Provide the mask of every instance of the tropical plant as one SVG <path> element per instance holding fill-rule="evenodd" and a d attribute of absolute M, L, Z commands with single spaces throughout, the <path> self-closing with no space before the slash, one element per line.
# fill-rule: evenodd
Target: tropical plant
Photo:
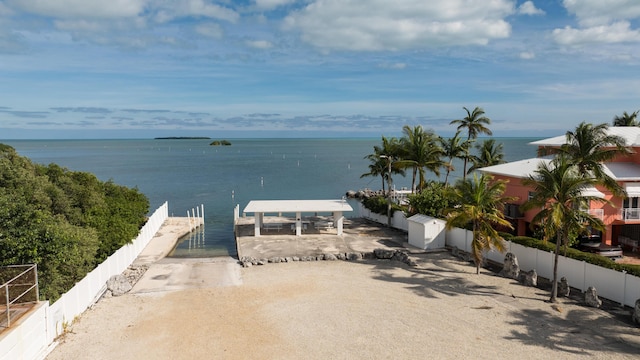
<path fill-rule="evenodd" d="M 477 107 L 471 112 L 465 107 L 463 107 L 467 114 L 466 118 L 454 120 L 449 124 L 457 124 L 457 130 L 467 129 L 467 141 L 475 140 L 479 134 L 483 134 L 492 135 L 492 131 L 485 125 L 489 125 L 491 121 L 488 117 L 484 116 L 485 112 L 481 107 Z M 467 148 L 465 159 L 464 157 L 464 166 L 463 179 L 466 179 L 467 169 L 467 165 L 469 158 L 469 152 Z"/>
<path fill-rule="evenodd" d="M 502 143 L 496 143 L 495 139 L 487 139 L 481 144 L 477 144 L 476 147 L 478 151 L 478 155 L 471 156 L 470 159 L 473 164 L 469 169 L 468 172 L 469 173 L 481 168 L 505 163 Z"/>
<path fill-rule="evenodd" d="M 419 176 L 417 188 L 421 188 L 425 184 L 426 176 L 426 170 L 433 172 L 436 176 L 440 176 L 440 170 L 445 164 L 442 159 L 443 151 L 439 145 L 436 135 L 431 131 L 426 131 L 420 126 L 411 127 L 406 124 L 403 128 L 404 135 L 401 139 L 401 159 L 397 162 L 400 167 L 412 169 L 412 193 L 416 193 L 416 177 Z"/>
<path fill-rule="evenodd" d="M 373 153 L 365 156 L 365 159 L 371 160 L 368 166 L 369 172 L 361 175 L 360 178 L 371 176 L 381 176 L 381 183 L 383 192 L 386 192 L 385 187 L 385 181 L 389 181 L 390 174 L 389 173 L 389 159 L 396 159 L 399 157 L 400 147 L 400 142 L 396 137 L 389 138 L 382 136 L 382 142 L 380 146 L 376 145 Z M 391 173 L 395 174 L 406 175 L 403 169 L 392 161 L 391 168 Z"/>
<path fill-rule="evenodd" d="M 593 177 L 604 186 L 617 196 L 625 196 L 624 189 L 612 178 L 605 172 L 603 164 L 622 154 L 630 154 L 631 150 L 626 145 L 624 138 L 614 135 L 608 134 L 608 124 L 595 125 L 583 122 L 576 127 L 575 131 L 568 131 L 566 134 L 566 143 L 559 148 L 550 149 L 552 153 L 560 153 L 564 154 L 569 158 L 571 162 L 577 165 L 579 173 L 585 177 Z"/>
<path fill-rule="evenodd" d="M 448 163 L 446 167 L 446 174 L 444 183 L 446 187 L 448 183 L 448 179 L 450 172 L 455 170 L 452 164 L 454 158 L 464 159 L 467 153 L 469 141 L 462 140 L 460 136 L 461 132 L 457 131 L 453 137 L 447 139 L 440 137 L 438 139 L 443 150 L 443 155 L 448 159 Z"/>
<path fill-rule="evenodd" d="M 465 227 L 470 223 L 473 232 L 472 253 L 478 275 L 484 256 L 484 252 L 493 248 L 504 253 L 504 240 L 494 226 L 512 229 L 512 225 L 504 217 L 504 204 L 514 199 L 503 195 L 507 184 L 501 180 L 494 181 L 492 176 L 485 174 L 479 176 L 475 172 L 470 180 L 463 179 L 458 181 L 455 187 L 451 188 L 451 195 L 455 205 L 445 210 L 447 228 L 458 227 Z"/>
<path fill-rule="evenodd" d="M 620 116 L 616 115 L 613 120 L 612 125 L 614 126 L 618 126 L 622 127 L 627 126 L 638 126 L 637 117 L 638 113 L 640 110 L 639 110 L 629 114 L 625 111 L 624 110 L 623 115 Z"/>
<path fill-rule="evenodd" d="M 533 191 L 533 196 L 521 206 L 523 210 L 542 209 L 533 217 L 531 225 L 540 227 L 543 231 L 545 241 L 555 238 L 555 243 L 552 286 L 550 301 L 555 303 L 557 299 L 557 276 L 558 258 L 561 245 L 567 245 L 571 236 L 587 231 L 588 226 L 601 231 L 604 226 L 601 220 L 590 215 L 586 210 L 591 201 L 608 202 L 600 197 L 584 195 L 585 189 L 593 186 L 598 183 L 597 179 L 581 175 L 577 164 L 570 158 L 564 154 L 560 154 L 550 162 L 541 162 L 536 172 L 524 180 L 523 184 L 531 187 Z"/>

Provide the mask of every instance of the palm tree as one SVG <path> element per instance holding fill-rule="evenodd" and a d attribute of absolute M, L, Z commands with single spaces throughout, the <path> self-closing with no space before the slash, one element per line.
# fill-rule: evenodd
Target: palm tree
<path fill-rule="evenodd" d="M 441 137 L 438 139 L 443 150 L 443 155 L 449 159 L 448 163 L 446 167 L 445 186 L 448 184 L 448 179 L 450 172 L 455 170 L 452 164 L 454 158 L 464 159 L 467 153 L 467 149 L 469 145 L 469 141 L 463 141 L 460 137 L 460 131 L 457 131 L 455 135 L 451 138 L 445 139 Z"/>
<path fill-rule="evenodd" d="M 442 159 L 443 151 L 437 142 L 437 138 L 433 132 L 424 130 L 420 125 L 413 127 L 406 125 L 403 128 L 404 135 L 401 140 L 401 159 L 397 162 L 399 166 L 406 168 L 412 168 L 412 193 L 416 192 L 416 176 L 419 175 L 419 184 L 418 188 L 422 188 L 425 183 L 426 174 L 425 170 L 429 170 L 439 177 L 441 167 L 446 166 Z"/>
<path fill-rule="evenodd" d="M 638 126 L 637 117 L 638 113 L 640 110 L 639 110 L 629 114 L 625 111 L 624 111 L 622 116 L 615 116 L 612 123 L 613 126 Z"/>
<path fill-rule="evenodd" d="M 491 121 L 488 117 L 484 116 L 485 112 L 481 107 L 477 107 L 471 112 L 465 107 L 462 108 L 467 112 L 467 116 L 462 119 L 453 120 L 450 124 L 458 124 L 457 130 L 467 129 L 467 141 L 475 140 L 478 136 L 478 135 L 483 133 L 488 135 L 492 135 L 492 131 L 485 125 L 489 125 Z M 464 160 L 464 166 L 463 179 L 466 179 L 467 169 L 467 164 L 469 156 L 468 148 Z"/>
<path fill-rule="evenodd" d="M 396 137 L 388 138 L 382 136 L 382 142 L 381 146 L 374 146 L 374 153 L 373 153 L 363 157 L 371 162 L 368 166 L 369 172 L 361 175 L 360 178 L 371 176 L 380 176 L 382 181 L 382 190 L 385 194 L 385 181 L 390 182 L 390 177 L 391 175 L 388 170 L 389 159 L 398 158 L 400 149 L 400 142 Z M 405 175 L 405 171 L 397 165 L 392 167 L 391 173 L 396 174 Z"/>
<path fill-rule="evenodd" d="M 473 164 L 469 169 L 468 172 L 469 173 L 481 168 L 505 163 L 503 149 L 503 144 L 501 143 L 496 144 L 495 139 L 486 139 L 481 145 L 477 143 L 476 147 L 478 151 L 478 156 L 471 156 L 470 158 Z"/>
<path fill-rule="evenodd" d="M 556 237 L 556 243 L 554 255 L 553 276 L 550 302 L 557 302 L 557 276 L 558 258 L 561 244 L 567 245 L 571 234 L 584 232 L 588 225 L 601 231 L 604 226 L 602 221 L 592 216 L 582 209 L 586 209 L 590 201 L 608 202 L 600 197 L 582 195 L 585 189 L 599 183 L 595 178 L 582 176 L 577 165 L 566 155 L 561 154 L 548 163 L 542 162 L 533 175 L 523 181 L 525 185 L 532 187 L 534 196 L 522 205 L 522 210 L 543 209 L 533 217 L 532 225 L 539 225 L 544 231 L 544 241 Z"/>
<path fill-rule="evenodd" d="M 568 131 L 566 134 L 566 143 L 559 148 L 555 149 L 550 149 L 552 153 L 561 153 L 567 155 L 571 162 L 577 165 L 579 172 L 582 176 L 595 178 L 604 186 L 617 196 L 625 196 L 624 189 L 612 178 L 605 172 L 603 164 L 622 154 L 630 154 L 631 150 L 626 145 L 625 141 L 622 137 L 608 134 L 608 124 L 595 125 L 583 122 L 576 127 L 575 131 Z"/>
<path fill-rule="evenodd" d="M 483 173 L 479 178 L 475 172 L 472 180 L 463 179 L 458 181 L 451 194 L 452 198 L 458 206 L 445 210 L 446 218 L 446 227 L 449 229 L 453 227 L 464 227 L 471 223 L 473 232 L 472 253 L 478 274 L 485 252 L 493 248 L 503 252 L 505 248 L 503 239 L 493 225 L 512 228 L 510 222 L 504 219 L 504 204 L 514 198 L 503 196 L 507 184 L 503 180 L 494 181 L 492 176 Z"/>

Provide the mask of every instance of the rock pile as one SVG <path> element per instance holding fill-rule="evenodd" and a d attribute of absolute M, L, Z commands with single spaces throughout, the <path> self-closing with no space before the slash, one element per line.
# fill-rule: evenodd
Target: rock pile
<path fill-rule="evenodd" d="M 515 254 L 510 252 L 505 255 L 503 268 L 500 273 L 500 276 L 511 279 L 518 280 L 520 275 L 520 270 L 517 258 Z"/>
<path fill-rule="evenodd" d="M 149 265 L 134 265 L 129 266 L 122 274 L 112 276 L 107 282 L 106 285 L 107 289 L 103 296 L 105 297 L 120 296 L 131 290 L 132 288 L 148 269 Z"/>
<path fill-rule="evenodd" d="M 584 301 L 586 305 L 591 307 L 598 308 L 602 305 L 602 300 L 599 299 L 596 289 L 594 287 L 590 286 L 587 290 L 584 295 Z"/>
<path fill-rule="evenodd" d="M 335 254 L 331 253 L 326 253 L 317 255 L 284 257 L 277 257 L 257 259 L 252 257 L 242 257 L 239 262 L 244 268 L 256 265 L 264 265 L 270 263 L 297 262 L 312 261 L 334 261 L 338 260 L 349 261 L 357 261 L 365 259 L 374 259 L 399 261 L 411 266 L 417 266 L 416 262 L 410 258 L 407 252 L 402 250 L 376 249 L 372 252 L 357 252 L 339 253 Z"/>

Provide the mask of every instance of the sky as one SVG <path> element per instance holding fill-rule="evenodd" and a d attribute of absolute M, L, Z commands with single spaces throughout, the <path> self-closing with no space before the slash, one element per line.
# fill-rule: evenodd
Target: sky
<path fill-rule="evenodd" d="M 556 136 L 574 129 L 579 122 L 610 123 L 615 116 L 640 109 L 640 0 L 280 0 L 0 0 L 0 139 L 115 138 L 143 138 L 161 136 L 256 137 L 372 137 L 401 135 L 403 125 L 420 126 L 447 137 L 457 130 L 450 122 L 467 116 L 463 107 L 484 109 L 494 136 Z"/>

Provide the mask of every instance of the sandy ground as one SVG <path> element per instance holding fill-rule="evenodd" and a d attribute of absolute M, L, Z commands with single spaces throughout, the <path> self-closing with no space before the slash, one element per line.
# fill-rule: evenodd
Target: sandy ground
<path fill-rule="evenodd" d="M 417 255 L 420 267 L 412 268 L 398 262 L 376 260 L 357 262 L 332 261 L 281 263 L 238 270 L 240 285 L 207 287 L 174 291 L 131 294 L 102 300 L 77 320 L 47 359 L 242 359 L 251 358 L 274 359 L 415 359 L 419 358 L 448 359 L 500 359 L 510 357 L 521 359 L 558 358 L 637 359 L 640 353 L 640 329 L 604 311 L 581 306 L 574 300 L 564 299 L 557 305 L 547 304 L 548 292 L 537 288 L 525 288 L 514 281 L 498 277 L 486 270 L 477 276 L 473 266 L 453 258 L 447 253 Z"/>

